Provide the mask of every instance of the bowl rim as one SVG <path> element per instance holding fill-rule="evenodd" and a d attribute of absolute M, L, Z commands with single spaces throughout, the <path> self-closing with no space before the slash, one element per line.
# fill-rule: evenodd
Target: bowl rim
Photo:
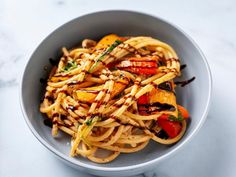
<path fill-rule="evenodd" d="M 205 121 L 208 113 L 211 101 L 212 93 L 212 76 L 211 72 L 210 67 L 205 56 L 200 48 L 194 40 L 185 32 L 181 28 L 174 24 L 162 18 L 155 15 L 143 12 L 131 10 L 120 10 L 115 9 L 113 10 L 102 10 L 90 12 L 72 19 L 56 28 L 39 43 L 33 51 L 30 56 L 24 67 L 23 74 L 22 72 L 20 86 L 19 88 L 20 90 L 19 98 L 20 96 L 20 105 L 23 116 L 26 123 L 33 134 L 38 140 L 38 141 L 54 154 L 59 157 L 63 160 L 76 166 L 84 167 L 85 168 L 100 171 L 114 172 L 115 171 L 122 171 L 136 169 L 142 167 L 151 166 L 151 165 L 161 161 L 172 155 L 182 148 L 186 144 L 191 140 L 193 136 L 197 134 L 200 129 Z M 119 13 L 129 13 L 141 15 L 157 19 L 171 26 L 182 33 L 193 45 L 198 51 L 205 65 L 207 72 L 207 76 L 209 80 L 209 87 L 207 93 L 208 96 L 206 106 L 199 121 L 196 126 L 186 139 L 182 141 L 174 148 L 168 152 L 164 154 L 159 157 L 149 161 L 133 165 L 126 166 L 122 167 L 111 167 L 97 166 L 92 164 L 88 164 L 80 161 L 79 160 L 65 155 L 49 144 L 43 139 L 35 129 L 31 123 L 26 113 L 23 101 L 23 82 L 25 75 L 26 69 L 34 54 L 38 47 L 42 45 L 47 38 L 52 35 L 61 28 L 71 23 L 80 18 L 86 17 L 87 16 L 94 15 L 102 13 L 114 13 L 112 12 Z"/>

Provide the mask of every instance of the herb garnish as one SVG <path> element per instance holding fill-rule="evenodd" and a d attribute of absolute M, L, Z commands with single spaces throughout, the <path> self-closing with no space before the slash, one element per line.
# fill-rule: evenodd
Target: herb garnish
<path fill-rule="evenodd" d="M 169 118 L 170 121 L 176 121 L 181 122 L 185 119 L 181 116 L 182 117 L 177 116 L 179 117 L 176 117 L 172 115 L 170 115 Z"/>
<path fill-rule="evenodd" d="M 77 63 L 74 61 L 68 61 L 66 65 L 63 69 L 63 71 L 69 71 L 73 69 L 77 68 Z"/>
<path fill-rule="evenodd" d="M 178 117 L 176 117 L 172 115 L 170 115 L 168 119 L 171 121 L 176 121 L 181 122 L 185 119 L 184 118 L 179 110 L 178 111 Z"/>
<path fill-rule="evenodd" d="M 91 118 L 89 119 L 85 122 L 87 126 L 90 126 L 92 124 L 92 120 L 94 119 Z"/>
<path fill-rule="evenodd" d="M 122 41 L 118 40 L 116 40 L 104 53 L 100 56 L 94 64 L 89 70 L 89 72 L 93 72 L 91 71 L 96 67 L 99 62 L 103 60 L 106 55 L 112 52 L 114 48 L 118 46 L 118 45 L 122 43 Z"/>
<path fill-rule="evenodd" d="M 87 126 L 91 126 L 93 122 L 93 119 L 96 117 L 92 115 L 85 123 Z M 96 120 L 96 122 L 103 120 L 102 119 L 102 117 L 98 117 Z"/>

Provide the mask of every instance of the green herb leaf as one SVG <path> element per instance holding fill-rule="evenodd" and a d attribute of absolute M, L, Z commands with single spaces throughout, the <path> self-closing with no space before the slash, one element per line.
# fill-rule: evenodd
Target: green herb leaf
<path fill-rule="evenodd" d="M 180 111 L 178 111 L 178 117 L 176 117 L 172 115 L 169 116 L 169 120 L 171 121 L 175 121 L 182 122 L 184 119 L 184 117 L 182 116 Z"/>
<path fill-rule="evenodd" d="M 85 122 L 87 126 L 90 126 L 92 124 L 92 120 L 94 119 L 91 118 L 89 119 Z"/>
<path fill-rule="evenodd" d="M 63 69 L 63 71 L 69 71 L 73 69 L 77 68 L 77 63 L 74 61 L 68 61 L 66 65 Z"/>
<path fill-rule="evenodd" d="M 89 72 L 93 72 L 91 71 L 96 67 L 99 62 L 103 60 L 106 55 L 113 51 L 114 48 L 118 46 L 118 45 L 122 43 L 122 41 L 118 40 L 116 40 L 104 53 L 100 56 L 94 64 L 89 70 Z"/>
<path fill-rule="evenodd" d="M 87 126 L 91 126 L 93 122 L 93 120 L 95 116 L 92 116 L 85 122 Z M 98 117 L 97 121 L 101 121 L 102 119 L 102 117 Z"/>

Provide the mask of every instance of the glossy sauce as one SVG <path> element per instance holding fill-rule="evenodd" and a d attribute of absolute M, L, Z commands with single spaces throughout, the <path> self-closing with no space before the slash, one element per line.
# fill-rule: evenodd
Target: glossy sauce
<path fill-rule="evenodd" d="M 44 125 L 48 126 L 48 127 L 52 128 L 53 122 L 52 124 L 52 120 L 47 118 L 48 119 L 44 119 L 43 123 L 44 121 Z"/>
<path fill-rule="evenodd" d="M 43 99 L 46 99 L 51 102 L 55 101 L 54 100 L 54 98 L 50 96 L 47 96 Z"/>
<path fill-rule="evenodd" d="M 41 78 L 39 79 L 41 80 L 39 80 L 41 84 L 46 84 L 47 83 L 47 79 Z"/>
<path fill-rule="evenodd" d="M 49 58 L 49 61 L 52 66 L 56 66 L 58 63 L 59 62 L 51 58 Z"/>
<path fill-rule="evenodd" d="M 175 84 L 177 85 L 181 85 L 179 86 L 183 87 L 187 85 L 195 80 L 195 77 L 192 77 L 191 79 L 183 81 L 176 81 Z"/>
<path fill-rule="evenodd" d="M 187 66 L 188 65 L 184 64 L 180 66 L 180 70 L 182 70 L 186 68 Z"/>

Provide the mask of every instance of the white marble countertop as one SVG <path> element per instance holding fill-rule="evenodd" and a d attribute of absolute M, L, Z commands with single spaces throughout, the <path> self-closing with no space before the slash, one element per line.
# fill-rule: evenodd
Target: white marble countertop
<path fill-rule="evenodd" d="M 136 10 L 152 14 L 163 18 L 176 24 L 195 39 L 205 54 L 209 62 L 213 76 L 213 94 L 212 105 L 207 119 L 204 125 L 200 131 L 191 142 L 186 145 L 182 151 L 162 163 L 156 167 L 155 176 L 162 177 L 186 177 L 190 176 L 195 177 L 206 177 L 210 176 L 219 177 L 236 177 L 236 117 L 234 112 L 236 99 L 234 91 L 236 90 L 235 78 L 236 72 L 236 1 L 232 0 L 219 1 L 211 0 L 201 0 L 197 1 L 191 0 L 174 1 L 148 0 L 143 1 L 139 0 L 101 0 L 97 1 L 89 0 L 36 0 L 32 1 L 28 0 L 15 1 L 11 0 L 0 0 L 0 115 L 0 177 L 9 177 L 54 176 L 61 177 L 68 176 L 72 177 L 83 176 L 91 176 L 77 171 L 65 165 L 54 157 L 50 152 L 39 143 L 29 130 L 24 120 L 20 109 L 19 100 L 19 78 L 30 55 L 40 42 L 51 32 L 56 28 L 68 21 L 74 18 L 87 13 L 100 10 L 117 9 L 123 9 Z"/>

